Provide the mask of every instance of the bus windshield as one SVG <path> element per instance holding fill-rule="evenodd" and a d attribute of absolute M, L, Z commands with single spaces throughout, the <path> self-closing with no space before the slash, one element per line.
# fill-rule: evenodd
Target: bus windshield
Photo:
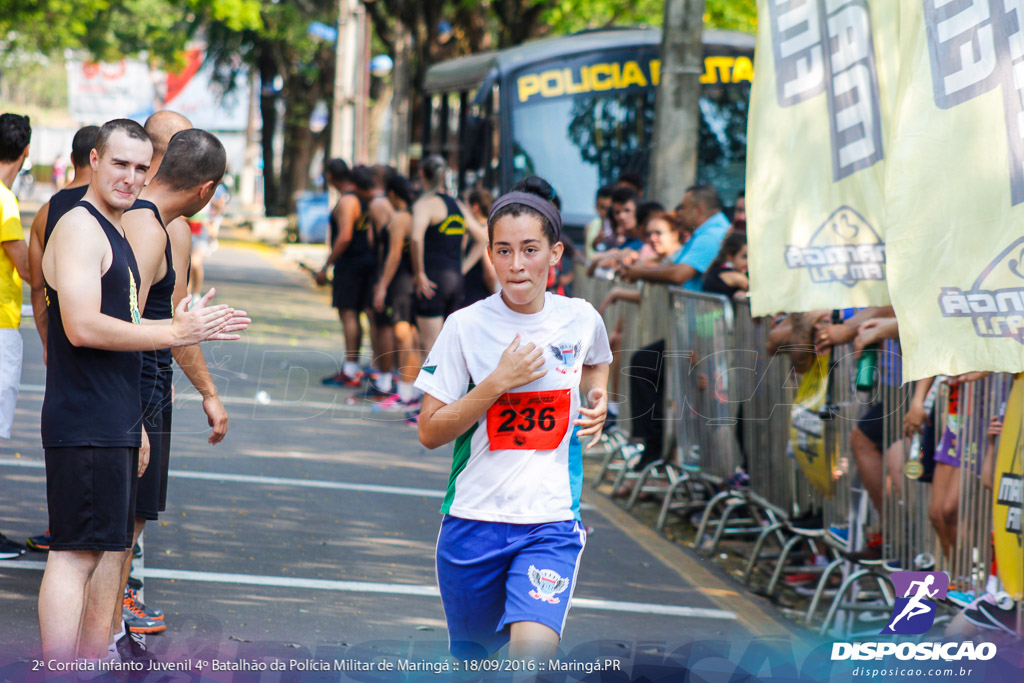
<path fill-rule="evenodd" d="M 529 175 L 539 175 L 550 181 L 560 196 L 567 224 L 582 225 L 592 217 L 595 195 L 600 186 L 614 182 L 626 170 L 647 174 L 654 127 L 657 60 L 620 60 L 607 82 L 626 86 L 621 88 L 605 87 L 598 93 L 595 84 L 604 85 L 582 64 L 559 69 L 532 67 L 537 81 L 526 81 L 525 75 L 513 80 L 511 115 L 512 173 L 514 182 Z M 698 152 L 698 182 L 712 184 L 729 206 L 744 185 L 747 116 L 750 82 L 704 85 L 700 102 L 701 124 Z M 624 82 L 631 63 L 639 66 L 632 81 Z M 590 59 L 591 72 L 597 67 Z"/>

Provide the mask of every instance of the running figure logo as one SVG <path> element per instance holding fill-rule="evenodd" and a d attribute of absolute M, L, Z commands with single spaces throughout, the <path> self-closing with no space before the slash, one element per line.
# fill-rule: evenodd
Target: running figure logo
<path fill-rule="evenodd" d="M 549 569 L 539 570 L 531 564 L 528 571 L 528 578 L 536 590 L 530 590 L 529 595 L 534 598 L 552 604 L 560 603 L 560 599 L 555 596 L 565 590 L 569 584 L 569 579 L 561 576 L 556 572 Z"/>
<path fill-rule="evenodd" d="M 896 599 L 890 623 L 881 631 L 881 634 L 899 634 L 903 635 L 922 634 L 930 629 L 934 620 L 937 600 L 945 599 L 949 583 L 949 576 L 944 572 L 901 571 L 893 573 L 891 577 L 897 595 L 903 596 Z"/>

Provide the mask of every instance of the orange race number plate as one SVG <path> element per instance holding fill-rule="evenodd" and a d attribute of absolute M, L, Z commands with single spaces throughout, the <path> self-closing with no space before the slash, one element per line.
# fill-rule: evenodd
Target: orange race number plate
<path fill-rule="evenodd" d="M 487 427 L 490 450 L 516 449 L 553 450 L 559 446 L 569 426 L 571 401 L 570 389 L 548 391 L 507 393 L 500 397 L 487 412 Z"/>

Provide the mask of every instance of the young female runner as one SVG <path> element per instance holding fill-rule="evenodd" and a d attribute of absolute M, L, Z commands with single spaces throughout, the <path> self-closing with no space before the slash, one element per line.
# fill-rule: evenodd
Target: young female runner
<path fill-rule="evenodd" d="M 585 301 L 544 293 L 549 270 L 562 255 L 560 215 L 552 202 L 554 190 L 539 177 L 522 180 L 492 205 L 488 220 L 489 253 L 497 273 L 501 291 L 449 316 L 415 383 L 425 393 L 418 430 L 421 443 L 432 449 L 455 440 L 452 470 L 442 508 L 443 518 L 437 546 L 437 574 L 454 657 L 479 659 L 491 655 L 509 642 L 509 658 L 544 659 L 555 654 L 572 596 L 586 535 L 578 515 L 583 472 L 579 436 L 599 440 L 606 414 L 606 390 L 611 353 L 604 324 L 594 308 Z M 581 394 L 586 396 L 589 408 L 581 408 Z"/>

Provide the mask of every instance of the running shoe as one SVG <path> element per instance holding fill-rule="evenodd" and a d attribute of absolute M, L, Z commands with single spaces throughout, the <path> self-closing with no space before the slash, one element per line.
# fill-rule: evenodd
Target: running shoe
<path fill-rule="evenodd" d="M 164 621 L 155 619 L 148 616 L 143 610 L 138 602 L 125 599 L 122 605 L 122 617 L 128 630 L 133 633 L 148 634 L 153 634 L 162 632 L 166 630 L 166 625 Z"/>
<path fill-rule="evenodd" d="M 997 604 L 983 601 L 978 604 L 976 609 L 982 613 L 996 628 L 1013 635 L 1019 635 L 1016 629 L 1017 625 L 1017 612 L 1015 603 L 1011 603 L 1010 608 L 1006 609 Z"/>
<path fill-rule="evenodd" d="M 127 586 L 132 589 L 136 591 L 142 590 L 143 586 L 143 581 L 135 576 L 129 575 L 127 582 Z"/>
<path fill-rule="evenodd" d="M 26 546 L 32 550 L 42 552 L 49 552 L 51 539 L 49 529 L 45 533 L 31 537 L 26 540 Z"/>
<path fill-rule="evenodd" d="M 397 393 L 393 393 L 385 398 L 374 403 L 373 410 L 379 410 L 383 411 L 394 410 L 394 411 L 401 410 L 408 412 L 418 411 L 421 406 L 421 401 L 416 399 L 406 402 L 402 401 Z"/>
<path fill-rule="evenodd" d="M 958 607 L 965 608 L 971 605 L 978 597 L 974 592 L 951 591 L 947 591 L 947 599 Z"/>
<path fill-rule="evenodd" d="M 133 558 L 142 558 L 143 552 L 141 546 L 136 542 L 133 547 Z"/>
<path fill-rule="evenodd" d="M 804 573 L 802 572 L 785 575 L 783 580 L 787 585 L 794 586 L 803 585 L 814 582 L 820 579 L 821 574 L 809 573 Z"/>
<path fill-rule="evenodd" d="M 4 560 L 15 559 L 25 554 L 27 550 L 24 546 L 0 534 L 0 560 Z"/>
<path fill-rule="evenodd" d="M 358 387 L 362 384 L 363 375 L 362 371 L 353 376 L 348 375 L 342 371 L 333 376 L 327 377 L 322 379 L 322 384 L 326 386 L 347 387 Z"/>
<path fill-rule="evenodd" d="M 150 608 L 143 604 L 138 598 L 136 591 L 130 587 L 126 587 L 123 598 L 126 603 L 131 602 L 149 618 L 157 620 L 164 620 L 164 614 L 161 610 L 154 608 Z"/>
<path fill-rule="evenodd" d="M 828 530 L 828 535 L 839 544 L 846 545 L 849 541 L 849 529 L 848 525 L 831 525 Z"/>
<path fill-rule="evenodd" d="M 411 411 L 406 414 L 405 424 L 411 427 L 418 428 L 420 412 L 418 411 Z"/>
<path fill-rule="evenodd" d="M 370 381 L 362 392 L 360 392 L 363 398 L 372 400 L 381 399 L 386 399 L 392 396 L 393 392 L 379 389 L 373 381 Z"/>
<path fill-rule="evenodd" d="M 120 656 L 122 661 L 127 662 L 153 662 L 158 661 L 147 649 L 142 635 L 129 630 L 126 622 L 125 627 L 125 634 L 117 640 L 116 645 L 117 652 Z"/>

